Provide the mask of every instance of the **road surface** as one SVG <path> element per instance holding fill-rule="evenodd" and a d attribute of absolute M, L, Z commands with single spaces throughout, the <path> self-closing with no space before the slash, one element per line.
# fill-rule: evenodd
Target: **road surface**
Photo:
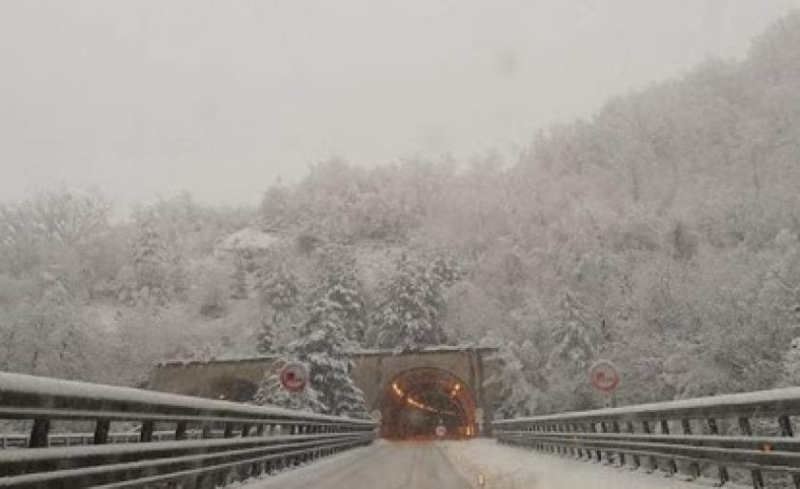
<path fill-rule="evenodd" d="M 370 447 L 361 448 L 332 457 L 299 469 L 290 471 L 268 478 L 246 484 L 247 489 L 373 489 L 463 489 L 472 487 L 454 467 L 444 451 L 444 445 L 430 442 L 395 442 L 381 441 Z"/>
<path fill-rule="evenodd" d="M 702 489 L 711 485 L 688 482 L 680 477 L 670 477 L 566 458 L 498 444 L 489 438 L 467 441 L 427 442 L 397 442 L 379 441 L 372 446 L 351 450 L 293 470 L 245 483 L 240 489 Z"/>

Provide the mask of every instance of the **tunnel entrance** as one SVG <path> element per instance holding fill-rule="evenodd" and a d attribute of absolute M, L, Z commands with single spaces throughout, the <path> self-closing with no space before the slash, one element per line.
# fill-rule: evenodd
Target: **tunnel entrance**
<path fill-rule="evenodd" d="M 377 406 L 381 414 L 381 434 L 384 438 L 397 439 L 431 438 L 442 437 L 453 439 L 470 438 L 475 436 L 475 417 L 476 403 L 466 384 L 450 373 L 436 368 L 417 368 L 399 374 L 384 388 Z"/>

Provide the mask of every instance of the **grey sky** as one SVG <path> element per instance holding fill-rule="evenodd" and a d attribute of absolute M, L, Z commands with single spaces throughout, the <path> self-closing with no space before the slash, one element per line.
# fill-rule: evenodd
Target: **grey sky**
<path fill-rule="evenodd" d="M 307 171 L 307 164 L 334 155 L 365 165 L 421 154 L 477 154 L 489 148 L 507 149 L 525 143 L 538 127 L 591 114 L 609 96 L 681 73 L 708 56 L 741 57 L 753 37 L 779 16 L 800 5 L 800 0 L 314 0 L 0 0 L 0 200 L 16 199 L 31 191 L 52 186 L 98 186 L 123 204 L 187 189 L 206 202 L 253 203 L 277 175 L 292 181 Z"/>

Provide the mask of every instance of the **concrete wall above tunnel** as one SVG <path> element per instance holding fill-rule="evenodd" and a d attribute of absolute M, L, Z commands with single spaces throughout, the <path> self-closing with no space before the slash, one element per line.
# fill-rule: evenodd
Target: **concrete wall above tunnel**
<path fill-rule="evenodd" d="M 499 379 L 501 369 L 500 360 L 496 358 L 496 348 L 435 347 L 412 352 L 398 352 L 382 350 L 356 352 L 352 354 L 353 366 L 351 374 L 357 386 L 363 391 L 367 409 L 371 411 L 378 409 L 381 396 L 391 384 L 393 379 L 415 369 L 427 368 L 442 371 L 460 380 L 470 392 L 475 404 L 483 413 L 483 420 L 475 419 L 476 423 L 482 422 L 484 429 L 489 430 L 491 413 L 500 400 L 502 386 L 488 379 Z M 266 373 L 275 371 L 279 362 L 278 357 L 263 356 L 259 357 L 183 362 L 168 362 L 158 365 L 148 384 L 148 389 L 194 396 L 243 402 L 250 400 L 255 389 Z"/>
<path fill-rule="evenodd" d="M 205 361 L 176 361 L 159 364 L 147 385 L 148 389 L 185 395 L 215 399 L 222 399 L 237 402 L 246 402 L 251 400 L 265 373 L 275 370 L 279 361 L 277 357 L 261 356 L 262 357 L 227 359 L 216 359 Z"/>

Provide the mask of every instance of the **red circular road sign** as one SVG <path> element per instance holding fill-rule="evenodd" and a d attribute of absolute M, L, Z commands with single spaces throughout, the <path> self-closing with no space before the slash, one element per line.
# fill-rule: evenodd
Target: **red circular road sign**
<path fill-rule="evenodd" d="M 438 425 L 435 430 L 436 436 L 441 438 L 445 436 L 446 436 L 447 432 L 446 426 L 442 425 Z"/>
<path fill-rule="evenodd" d="M 303 364 L 297 363 L 290 363 L 283 367 L 280 372 L 280 379 L 281 383 L 285 389 L 291 392 L 296 393 L 303 391 L 306 387 L 308 382 L 308 370 Z"/>
<path fill-rule="evenodd" d="M 593 386 L 599 391 L 606 394 L 609 394 L 617 388 L 620 382 L 620 376 L 614 365 L 610 362 L 605 360 L 600 360 L 592 365 L 590 369 L 590 380 Z"/>

